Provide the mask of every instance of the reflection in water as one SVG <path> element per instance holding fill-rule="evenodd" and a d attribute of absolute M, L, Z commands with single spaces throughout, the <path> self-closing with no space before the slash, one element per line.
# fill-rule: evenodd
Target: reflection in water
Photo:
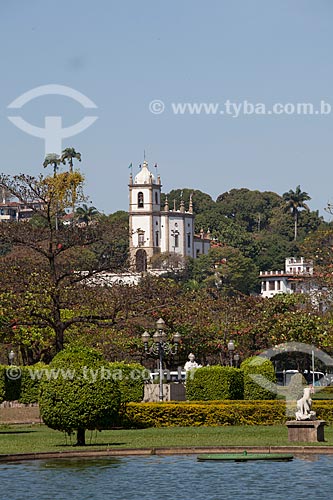
<path fill-rule="evenodd" d="M 44 468 L 57 469 L 65 469 L 69 468 L 73 471 L 78 471 L 87 469 L 94 470 L 95 472 L 110 468 L 119 467 L 121 463 L 121 460 L 113 457 L 109 458 L 104 458 L 89 459 L 79 458 L 72 458 L 50 459 L 44 461 L 39 465 Z"/>
<path fill-rule="evenodd" d="M 331 485 L 331 478 L 333 474 L 333 456 L 316 456 L 316 462 L 297 458 L 290 462 L 247 462 L 243 463 L 227 462 L 197 462 L 195 454 L 188 456 L 171 456 L 127 457 L 88 459 L 67 459 L 31 461 L 16 463 L 0 464 L 1 492 L 11 492 L 8 496 L 11 500 L 107 500 L 174 500 L 178 498 L 182 500 L 237 500 L 241 498 L 253 500 L 284 500 L 291 496 L 296 500 L 309 496 L 318 500 L 332 498 Z"/>

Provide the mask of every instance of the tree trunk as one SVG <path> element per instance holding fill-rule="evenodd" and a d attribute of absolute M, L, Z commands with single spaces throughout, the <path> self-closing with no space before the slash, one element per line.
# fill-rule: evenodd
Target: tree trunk
<path fill-rule="evenodd" d="M 84 446 L 86 445 L 85 440 L 85 429 L 83 428 L 79 428 L 77 431 L 77 441 L 76 446 Z"/>
<path fill-rule="evenodd" d="M 61 324 L 59 325 L 57 325 L 55 329 L 56 337 L 56 351 L 57 353 L 63 350 L 64 348 L 64 332 L 63 325 Z"/>
<path fill-rule="evenodd" d="M 298 215 L 297 210 L 294 215 L 294 239 L 296 242 L 297 238 L 297 233 L 298 219 Z"/>

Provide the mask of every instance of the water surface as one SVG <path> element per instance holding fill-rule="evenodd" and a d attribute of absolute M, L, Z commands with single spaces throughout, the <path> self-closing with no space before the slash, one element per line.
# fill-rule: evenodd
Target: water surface
<path fill-rule="evenodd" d="M 333 456 L 310 456 L 306 459 L 295 459 L 291 462 L 247 462 L 243 463 L 227 462 L 197 462 L 195 455 L 175 456 L 168 457 L 159 456 L 89 459 L 76 459 L 39 460 L 16 463 L 0 464 L 0 499 L 21 500 L 107 500 L 234 500 L 242 499 L 269 500 L 300 500 L 306 498 L 321 500 L 333 499 Z"/>

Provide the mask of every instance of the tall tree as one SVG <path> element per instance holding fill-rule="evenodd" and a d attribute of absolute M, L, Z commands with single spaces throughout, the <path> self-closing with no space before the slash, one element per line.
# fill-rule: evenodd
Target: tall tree
<path fill-rule="evenodd" d="M 81 153 L 76 151 L 75 148 L 65 148 L 62 152 L 62 154 L 60 160 L 64 165 L 68 162 L 69 166 L 69 170 L 72 175 L 73 171 L 73 160 L 75 159 L 81 162 Z M 76 196 L 74 185 L 72 187 L 72 205 L 73 223 L 74 221 L 74 216 L 75 208 Z"/>
<path fill-rule="evenodd" d="M 79 225 L 61 226 L 55 231 L 54 222 L 58 212 L 66 210 L 72 203 L 72 186 L 75 185 L 76 192 L 80 193 L 83 181 L 82 176 L 77 172 L 70 173 L 66 172 L 54 176 L 36 178 L 25 175 L 13 176 L 0 175 L 0 186 L 5 187 L 20 201 L 31 206 L 43 223 L 39 225 L 11 222 L 0 224 L 0 241 L 12 245 L 12 252 L 0 258 L 0 290 L 5 294 L 9 312 L 14 325 L 18 325 L 26 327 L 51 328 L 55 335 L 55 343 L 56 351 L 60 351 L 64 345 L 64 332 L 76 324 L 96 324 L 99 320 L 112 319 L 114 313 L 107 312 L 106 299 L 102 301 L 103 291 L 99 297 L 100 303 L 96 298 L 96 288 L 87 285 L 87 280 L 107 267 L 105 262 L 90 249 L 103 238 L 104 231 L 103 224 L 79 227 Z M 37 209 L 31 202 L 40 201 Z"/>
<path fill-rule="evenodd" d="M 298 222 L 299 214 L 300 210 L 304 209 L 308 211 L 310 210 L 308 206 L 305 202 L 311 199 L 308 193 L 301 191 L 300 185 L 298 185 L 295 191 L 291 190 L 283 194 L 283 198 L 285 202 L 285 210 L 291 212 L 294 218 L 294 239 L 296 242 L 297 238 Z"/>

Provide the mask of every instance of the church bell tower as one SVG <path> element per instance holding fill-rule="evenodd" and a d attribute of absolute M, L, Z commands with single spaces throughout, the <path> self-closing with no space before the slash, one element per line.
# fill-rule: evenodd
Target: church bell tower
<path fill-rule="evenodd" d="M 161 184 L 160 177 L 155 178 L 148 168 L 148 164 L 145 160 L 140 171 L 134 178 L 130 174 L 129 187 L 129 219 L 130 241 L 130 264 L 132 269 L 137 272 L 145 272 L 152 256 L 161 251 L 160 243 L 161 239 L 161 211 L 160 207 L 161 195 Z"/>

